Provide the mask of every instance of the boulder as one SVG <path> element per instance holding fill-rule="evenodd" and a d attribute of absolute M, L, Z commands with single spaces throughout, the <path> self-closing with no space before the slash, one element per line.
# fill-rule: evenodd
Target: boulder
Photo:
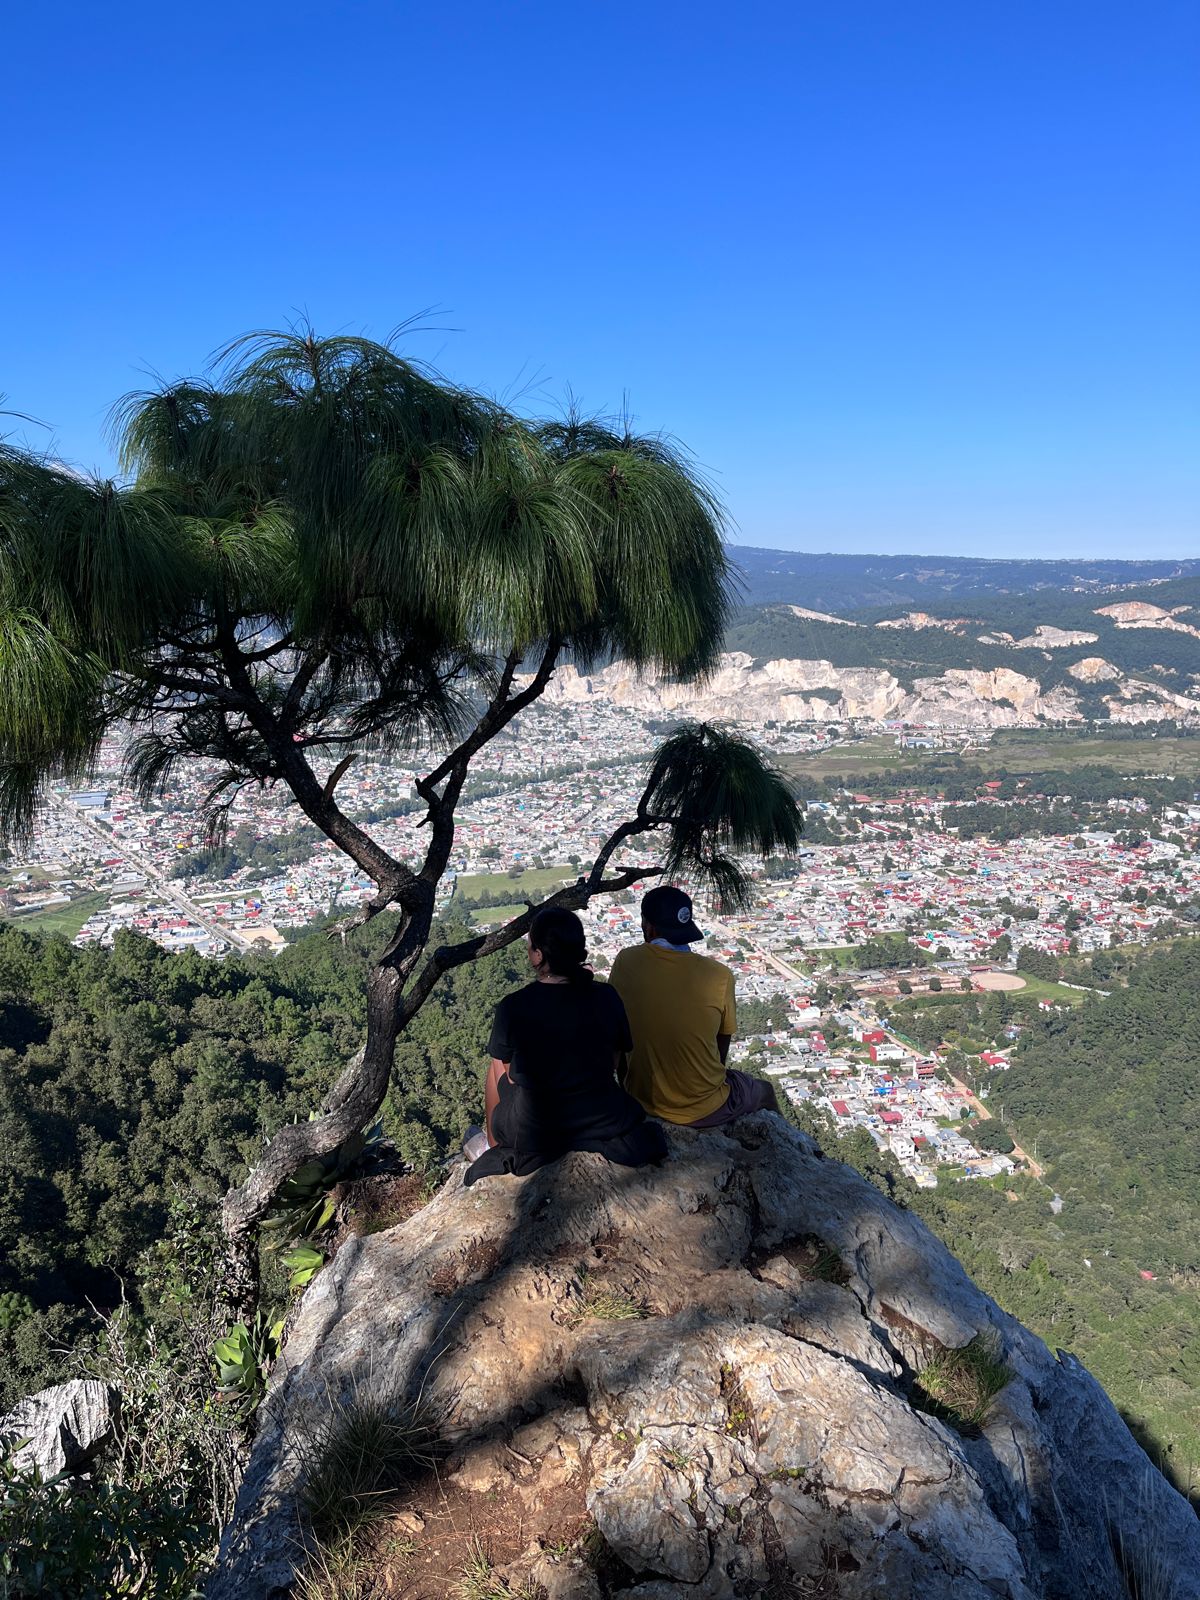
<path fill-rule="evenodd" d="M 84 1471 L 101 1451 L 111 1435 L 118 1414 L 120 1399 L 118 1390 L 96 1379 L 74 1379 L 26 1397 L 10 1413 L 0 1418 L 0 1441 L 26 1441 L 15 1455 L 21 1466 L 36 1465 L 43 1478 Z"/>
<path fill-rule="evenodd" d="M 422 1404 L 441 1429 L 452 1458 L 436 1472 L 436 1493 L 401 1490 L 395 1511 L 421 1516 L 414 1548 L 437 1533 L 437 1496 L 451 1496 L 454 1526 L 512 1529 L 499 1571 L 512 1584 L 563 1596 L 711 1600 L 757 1595 L 920 1596 L 922 1600 L 1125 1600 L 1151 1572 L 1156 1600 L 1200 1600 L 1200 1521 L 1139 1448 L 1098 1383 L 1071 1356 L 1054 1352 L 994 1304 L 917 1218 L 772 1113 L 760 1113 L 720 1131 L 671 1130 L 669 1158 L 660 1168 L 629 1170 L 577 1153 L 525 1180 L 497 1176 L 464 1190 L 459 1168 L 422 1212 L 386 1232 L 348 1241 L 309 1287 L 272 1376 L 235 1514 L 208 1589 L 210 1600 L 276 1600 L 290 1593 L 306 1537 L 301 1493 L 320 1419 L 366 1395 Z M 979 1426 L 929 1411 L 915 1380 L 927 1362 L 984 1338 L 1009 1374 Z M 442 1576 L 398 1593 L 453 1594 L 453 1554 L 439 1545 Z M 575 1522 L 547 1527 L 529 1544 L 536 1516 L 569 1503 Z"/>

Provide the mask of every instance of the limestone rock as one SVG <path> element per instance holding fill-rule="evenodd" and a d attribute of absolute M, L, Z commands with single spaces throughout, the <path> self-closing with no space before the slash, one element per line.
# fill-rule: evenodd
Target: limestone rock
<path fill-rule="evenodd" d="M 28 1441 L 15 1457 L 19 1465 L 35 1464 L 44 1478 L 85 1470 L 99 1453 L 111 1435 L 119 1409 L 120 1398 L 118 1390 L 95 1379 L 74 1379 L 26 1397 L 8 1414 L 0 1418 L 0 1439 Z"/>
<path fill-rule="evenodd" d="M 1068 674 L 1080 682 L 1092 683 L 1117 679 L 1121 676 L 1119 669 L 1103 657 L 1084 657 L 1066 669 Z"/>
<path fill-rule="evenodd" d="M 458 1169 L 424 1211 L 386 1232 L 348 1241 L 308 1290 L 272 1379 L 238 1506 L 208 1591 L 211 1600 L 277 1600 L 290 1593 L 304 1529 L 298 1503 L 306 1452 L 296 1444 L 331 1405 L 347 1406 L 365 1385 L 403 1402 L 420 1393 L 451 1443 L 451 1492 L 512 1525 L 561 1504 L 568 1533 L 510 1553 L 500 1575 L 565 1600 L 722 1600 L 765 1593 L 964 1600 L 1129 1600 L 1115 1550 L 1156 1572 L 1155 1600 L 1200 1600 L 1200 1522 L 1150 1464 L 1097 1384 L 1069 1355 L 1056 1355 L 979 1291 L 945 1248 L 916 1218 L 771 1113 L 762 1113 L 720 1131 L 670 1131 L 670 1157 L 660 1168 L 632 1171 L 577 1153 L 523 1181 L 500 1176 L 464 1190 Z M 964 1346 L 981 1333 L 995 1340 L 1012 1375 L 975 1437 L 915 1407 L 913 1378 L 933 1351 Z M 837 1282 L 813 1278 L 805 1262 L 838 1260 Z M 578 1537 L 589 1516 L 593 1554 Z"/>
<path fill-rule="evenodd" d="M 1028 636 L 1014 641 L 1015 648 L 1057 649 L 1098 642 L 1098 634 L 1086 631 L 1063 629 L 1039 623 Z"/>
<path fill-rule="evenodd" d="M 984 727 L 1030 727 L 1044 723 L 1078 723 L 1084 719 L 1077 692 L 1067 683 L 1044 689 L 1032 666 L 1028 670 L 948 668 L 939 675 L 915 678 L 910 689 L 883 667 L 839 667 L 821 659 L 777 659 L 757 662 L 743 651 L 722 654 L 716 671 L 699 686 L 639 674 L 623 660 L 592 674 L 581 674 L 570 664 L 556 670 L 546 697 L 571 704 L 595 697 L 654 715 L 703 717 L 760 724 L 767 720 L 782 722 L 902 721 Z M 1156 683 L 1125 680 L 1115 667 L 1111 674 L 1135 695 L 1110 701 L 1110 714 L 1115 721 L 1134 722 L 1150 716 L 1200 716 L 1200 698 L 1169 693 Z M 1095 641 L 1097 635 L 1043 627 L 1021 641 L 989 635 L 990 642 L 1049 650 Z M 1097 682 L 1093 664 L 1102 658 L 1088 657 L 1072 675 L 1078 682 Z M 1200 632 L 1170 617 L 1154 624 L 1117 623 L 1118 627 L 1151 625 Z"/>

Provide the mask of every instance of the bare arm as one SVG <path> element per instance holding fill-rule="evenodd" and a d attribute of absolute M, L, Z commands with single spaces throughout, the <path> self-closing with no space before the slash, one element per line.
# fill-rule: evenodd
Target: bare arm
<path fill-rule="evenodd" d="M 493 1127 L 494 1114 L 499 1102 L 500 1091 L 499 1086 L 500 1078 L 507 1078 L 509 1064 L 492 1057 L 485 1081 L 485 1123 L 489 1146 L 495 1146 L 497 1142 Z"/>
<path fill-rule="evenodd" d="M 735 981 L 731 971 L 728 975 L 728 987 L 724 1006 L 719 1024 L 716 1042 L 721 1064 L 726 1065 L 731 1041 L 736 1028 L 736 1014 Z"/>

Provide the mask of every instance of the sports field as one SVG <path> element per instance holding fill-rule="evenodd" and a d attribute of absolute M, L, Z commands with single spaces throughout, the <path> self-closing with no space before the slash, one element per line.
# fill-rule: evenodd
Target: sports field
<path fill-rule="evenodd" d="M 886 770 L 912 774 L 915 782 L 927 771 L 957 764 L 1020 776 L 1093 765 L 1124 773 L 1159 773 L 1200 778 L 1200 733 L 1175 737 L 1128 739 L 1084 732 L 1007 729 L 997 731 L 987 744 L 964 749 L 899 750 L 892 736 L 877 736 L 816 752 L 785 755 L 779 761 L 786 771 L 798 777 L 850 779 Z"/>
<path fill-rule="evenodd" d="M 68 904 L 55 906 L 42 911 L 21 914 L 10 919 L 13 925 L 32 931 L 45 934 L 60 933 L 72 940 L 90 916 L 106 907 L 110 898 L 104 892 L 92 892 L 80 896 Z"/>
<path fill-rule="evenodd" d="M 457 881 L 454 899 L 461 904 L 470 904 L 485 896 L 499 894 L 510 895 L 514 901 L 522 902 L 528 898 L 541 898 L 549 891 L 565 882 L 573 881 L 578 875 L 577 870 L 565 864 L 558 866 L 530 869 L 514 877 L 505 872 L 460 875 Z"/>

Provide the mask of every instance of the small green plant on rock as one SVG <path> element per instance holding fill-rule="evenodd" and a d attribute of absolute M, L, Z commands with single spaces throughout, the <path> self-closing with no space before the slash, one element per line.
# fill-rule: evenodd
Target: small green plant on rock
<path fill-rule="evenodd" d="M 648 1314 L 645 1304 L 620 1290 L 606 1289 L 591 1281 L 587 1273 L 582 1270 L 579 1274 L 582 1294 L 569 1319 L 569 1325 L 576 1326 L 586 1319 L 605 1320 L 644 1320 Z"/>
<path fill-rule="evenodd" d="M 913 1384 L 914 1404 L 964 1432 L 973 1433 L 982 1429 L 996 1397 L 1012 1378 L 1013 1374 L 1002 1358 L 999 1337 L 993 1333 L 984 1333 L 959 1348 L 938 1350 L 920 1371 Z"/>
<path fill-rule="evenodd" d="M 281 1258 L 283 1265 L 290 1269 L 289 1286 L 294 1290 L 304 1289 L 324 1264 L 325 1258 L 322 1252 L 314 1246 L 301 1244 Z"/>
<path fill-rule="evenodd" d="M 254 1413 L 265 1392 L 266 1372 L 277 1353 L 283 1329 L 282 1320 L 273 1322 L 260 1310 L 250 1324 L 240 1322 L 215 1341 L 212 1350 L 213 1362 L 218 1372 L 218 1395 L 232 1403 L 237 1420 L 245 1421 Z"/>

